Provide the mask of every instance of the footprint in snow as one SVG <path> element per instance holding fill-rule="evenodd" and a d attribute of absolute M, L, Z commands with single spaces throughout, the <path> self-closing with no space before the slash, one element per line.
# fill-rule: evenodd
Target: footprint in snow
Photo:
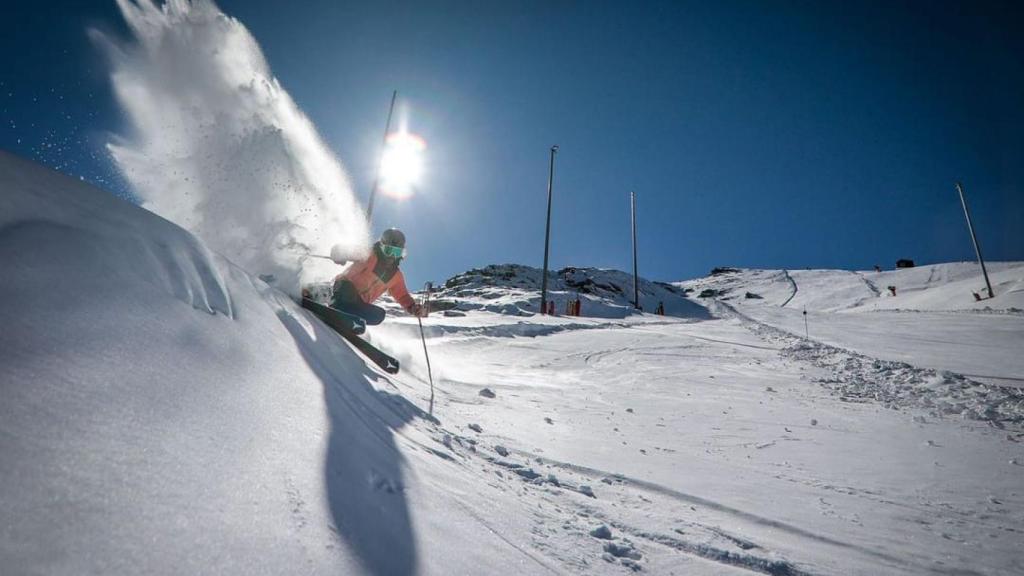
<path fill-rule="evenodd" d="M 633 547 L 632 543 L 628 540 L 623 540 L 621 544 L 613 542 L 606 542 L 604 545 L 604 551 L 609 554 L 617 558 L 626 558 L 634 560 L 638 560 L 642 558 L 642 554 Z"/>
<path fill-rule="evenodd" d="M 371 470 L 367 478 L 368 482 L 373 488 L 376 491 L 383 491 L 389 494 L 395 494 L 403 490 L 401 483 L 395 481 L 381 474 L 375 470 Z"/>

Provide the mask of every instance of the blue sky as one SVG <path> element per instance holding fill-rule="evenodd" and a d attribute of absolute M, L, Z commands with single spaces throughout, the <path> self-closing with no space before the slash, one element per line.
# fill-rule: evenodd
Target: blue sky
<path fill-rule="evenodd" d="M 557 143 L 551 266 L 592 265 L 630 269 L 628 191 L 638 192 L 640 275 L 668 281 L 704 275 L 712 266 L 869 268 L 907 257 L 926 263 L 974 257 L 953 182 L 964 181 L 986 258 L 1024 260 L 1024 21 L 1024 8 L 1017 2 L 436 2 L 290 3 L 224 0 L 220 8 L 244 23 L 260 43 L 275 75 L 310 117 L 344 164 L 362 198 L 369 190 L 391 90 L 409 111 L 410 127 L 429 142 L 427 173 L 420 195 L 401 203 L 382 198 L 376 207 L 375 228 L 396 225 L 408 232 L 410 256 L 404 265 L 412 287 L 490 262 L 542 264 L 548 149 Z M 0 37 L 0 147 L 29 156 L 123 195 L 129 194 L 102 146 L 124 123 L 110 93 L 106 65 L 84 33 L 90 25 L 117 32 L 124 27 L 112 1 L 27 3 L 8 8 Z"/>

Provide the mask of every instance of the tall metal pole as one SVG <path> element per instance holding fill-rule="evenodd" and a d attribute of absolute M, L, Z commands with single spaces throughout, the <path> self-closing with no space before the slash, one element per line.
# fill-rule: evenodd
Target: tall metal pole
<path fill-rule="evenodd" d="M 993 297 L 994 295 L 989 279 L 978 241 L 977 240 L 969 211 L 961 185 L 958 181 L 956 185 L 961 201 L 976 254 L 978 260 L 983 273 L 987 288 L 989 298 Z"/>
<path fill-rule="evenodd" d="M 636 206 L 636 196 L 635 192 L 631 192 L 631 206 L 632 228 L 633 249 L 634 295 L 634 308 L 639 309 L 638 275 L 637 252 L 637 245 Z"/>
<path fill-rule="evenodd" d="M 366 217 L 368 224 L 372 223 L 372 215 L 376 196 L 378 189 L 381 167 L 387 143 L 387 138 L 390 133 L 390 127 L 395 103 L 397 95 L 397 89 L 393 93 L 387 118 L 382 147 L 381 155 L 378 161 L 376 171 L 367 206 Z"/>
<path fill-rule="evenodd" d="M 543 269 L 541 303 L 541 314 L 547 314 L 547 297 L 548 275 L 549 247 L 551 218 L 552 200 L 553 180 L 554 164 L 555 156 L 559 148 L 558 145 L 553 145 L 550 150 L 549 176 L 548 185 L 547 210 Z"/>

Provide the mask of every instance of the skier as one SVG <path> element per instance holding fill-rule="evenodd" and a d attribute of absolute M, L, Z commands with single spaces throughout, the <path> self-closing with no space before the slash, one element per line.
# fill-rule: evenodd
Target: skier
<path fill-rule="evenodd" d="M 392 228 L 385 231 L 374 245 L 369 257 L 364 260 L 354 262 L 348 269 L 336 277 L 333 284 L 331 307 L 362 318 L 368 325 L 378 325 L 384 320 L 386 313 L 384 309 L 373 304 L 386 290 L 409 313 L 418 317 L 426 316 L 426 310 L 412 298 L 405 284 L 404 277 L 398 267 L 405 254 L 405 236 L 400 230 Z M 341 265 L 346 262 L 334 260 Z"/>

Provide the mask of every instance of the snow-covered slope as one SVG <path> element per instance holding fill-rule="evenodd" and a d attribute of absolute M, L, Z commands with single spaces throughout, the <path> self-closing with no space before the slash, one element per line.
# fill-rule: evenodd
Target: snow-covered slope
<path fill-rule="evenodd" d="M 516 315 L 536 314 L 540 309 L 542 270 L 527 266 L 507 264 L 489 266 L 452 277 L 436 293 L 440 300 L 453 302 L 458 310 L 479 310 Z M 573 267 L 549 272 L 548 287 L 548 299 L 555 303 L 556 314 L 565 314 L 566 303 L 579 298 L 581 302 L 581 314 L 588 317 L 611 318 L 624 318 L 637 312 L 633 306 L 634 293 L 633 276 L 617 270 Z M 667 316 L 691 318 L 709 318 L 705 308 L 685 298 L 683 291 L 670 284 L 655 282 L 640 278 L 638 287 L 640 304 L 645 311 L 654 312 L 661 303 Z"/>
<path fill-rule="evenodd" d="M 707 277 L 676 284 L 701 301 L 720 301 L 746 316 L 792 334 L 808 335 L 815 341 L 887 360 L 961 374 L 982 382 L 1004 386 L 1024 386 L 1024 341 L 1024 262 L 996 262 L 988 264 L 995 297 L 976 301 L 973 293 L 984 293 L 984 283 L 979 266 L 972 263 L 938 264 L 884 272 L 857 272 L 838 270 L 753 270 L 725 269 Z"/>
<path fill-rule="evenodd" d="M 508 519 L 484 520 L 491 506 L 517 512 L 517 503 L 476 480 L 442 443 L 444 435 L 420 408 L 427 406 L 397 393 L 395 382 L 372 370 L 336 335 L 277 292 L 209 251 L 195 238 L 169 222 L 96 189 L 0 151 L 0 327 L 0 565 L 4 574 L 202 574 L 369 573 L 376 574 L 501 572 L 505 567 L 538 565 L 496 532 L 501 527 L 517 527 L 521 510 Z"/>
<path fill-rule="evenodd" d="M 867 272 L 836 270 L 768 270 L 723 268 L 704 278 L 676 283 L 678 287 L 694 291 L 695 296 L 708 289 L 713 297 L 750 306 L 762 305 L 820 312 L 894 310 L 938 312 L 955 312 L 968 311 L 1024 313 L 1024 262 L 992 262 L 987 264 L 995 297 L 976 300 L 973 294 L 985 295 L 985 286 L 980 267 L 975 263 L 950 263 L 879 272 Z M 895 288 L 895 295 L 889 288 Z"/>
<path fill-rule="evenodd" d="M 967 319 L 960 334 L 978 342 L 996 325 L 1011 340 L 1022 334 L 1017 312 L 864 312 L 863 291 L 823 279 L 813 286 L 794 273 L 744 271 L 727 280 L 733 290 L 719 301 L 643 283 L 648 311 L 663 298 L 670 317 L 630 312 L 626 274 L 578 268 L 551 276 L 554 301 L 581 293 L 582 317 L 534 315 L 538 275 L 523 267 L 491 267 L 461 276 L 439 294 L 449 311 L 423 319 L 436 387 L 435 418 L 424 413 L 430 394 L 417 321 L 400 315 L 373 329 L 369 336 L 402 359 L 403 373 L 391 377 L 366 364 L 340 338 L 280 293 L 203 247 L 202 242 L 165 220 L 66 177 L 0 152 L 0 427 L 0 571 L 4 574 L 503 574 L 507 573 L 666 574 L 1020 574 L 1024 568 L 1018 545 L 1024 524 L 1022 400 L 1012 390 L 926 367 L 927 354 L 899 363 L 795 334 L 789 315 L 793 284 L 822 307 L 813 311 L 811 329 L 848 317 L 884 349 L 899 343 L 898 318 L 924 338 L 941 341 L 955 318 Z M 1013 373 L 1017 354 L 1004 351 L 987 356 L 1001 374 Z M 816 292 L 835 285 L 848 304 L 837 307 Z M 698 283 L 724 291 L 726 276 Z"/>
<path fill-rule="evenodd" d="M 819 302 L 810 326 L 821 325 L 833 316 L 853 318 L 880 349 L 897 350 L 904 334 L 892 329 L 896 315 L 921 337 L 939 341 L 952 325 L 974 340 L 1005 320 L 1008 338 L 1024 338 L 1024 327 L 1014 313 L 827 313 L 825 309 L 849 309 L 874 293 L 853 273 L 834 271 L 737 271 L 681 285 L 694 302 L 704 302 L 714 314 L 685 318 L 633 315 L 621 319 L 520 317 L 490 312 L 472 302 L 520 298 L 514 277 L 478 273 L 459 315 L 428 319 L 427 330 L 440 390 L 439 407 L 486 454 L 492 445 L 504 461 L 529 466 L 548 487 L 583 481 L 594 488 L 595 501 L 581 509 L 566 506 L 553 489 L 540 496 L 536 546 L 583 573 L 607 568 L 587 561 L 593 543 L 571 551 L 555 544 L 559 535 L 605 524 L 592 538 L 606 543 L 603 560 L 656 573 L 879 574 L 1015 574 L 1024 569 L 1017 542 L 1024 520 L 1021 468 L 1024 463 L 1024 392 L 926 366 L 934 356 L 909 357 L 907 362 L 889 361 L 775 326 L 754 312 L 780 310 L 799 285 L 807 302 Z M 1018 355 L 1004 346 L 987 354 L 994 370 L 1012 374 Z M 943 355 L 961 363 L 970 350 L 950 348 Z M 458 302 L 461 282 L 455 281 L 446 294 Z M 697 297 L 705 289 L 715 290 L 722 300 Z M 404 318 L 391 328 L 414 325 Z"/>

